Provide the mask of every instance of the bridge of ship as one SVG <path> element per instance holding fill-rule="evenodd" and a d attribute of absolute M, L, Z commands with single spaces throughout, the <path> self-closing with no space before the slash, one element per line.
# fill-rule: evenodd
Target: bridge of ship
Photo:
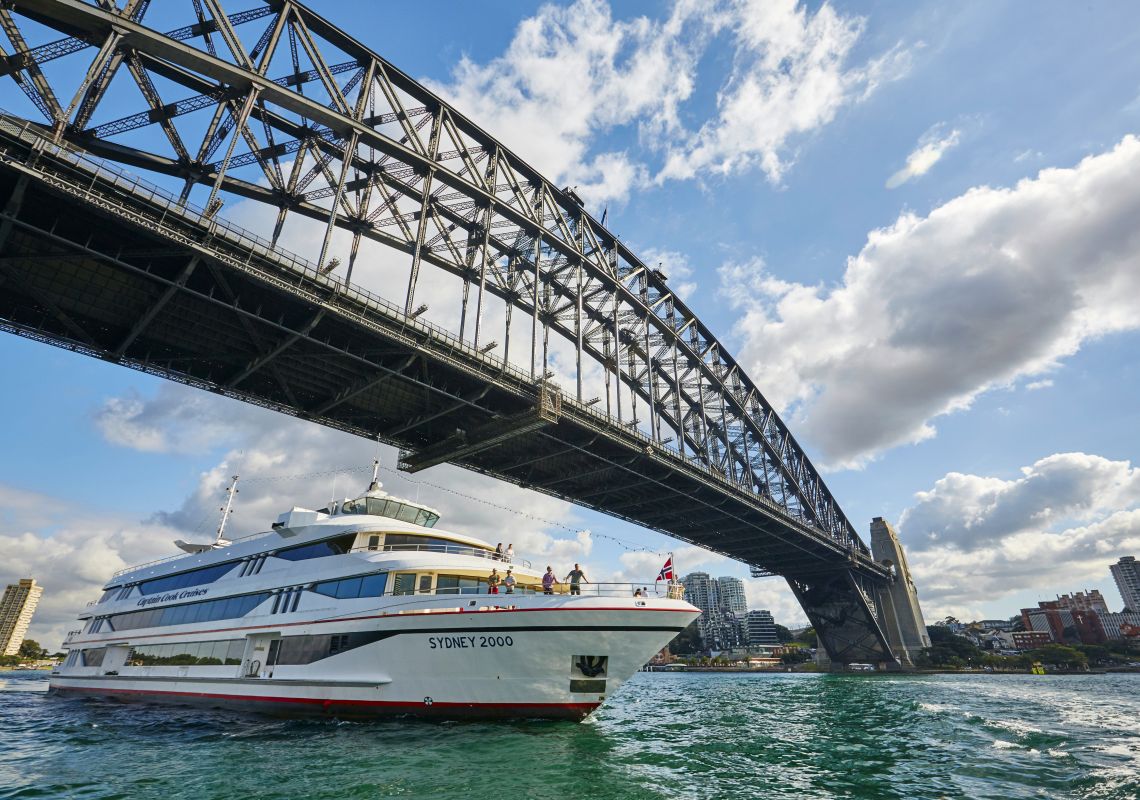
<path fill-rule="evenodd" d="M 612 515 L 747 562 L 755 573 L 785 576 L 834 661 L 896 663 L 879 618 L 889 570 L 877 563 L 782 420 L 715 336 L 672 291 L 661 271 L 645 264 L 587 210 L 573 191 L 558 187 L 448 104 L 309 8 L 284 0 L 227 15 L 217 0 L 176 3 L 15 0 L 0 6 L 4 36 L 0 131 L 0 325 L 4 330 L 399 446 L 402 469 L 414 471 L 449 462 Z M 257 234 L 232 222 L 234 212 L 263 221 Z M 295 240 L 312 245 L 302 256 L 283 246 Z M 159 25 L 181 9 L 180 25 Z"/>

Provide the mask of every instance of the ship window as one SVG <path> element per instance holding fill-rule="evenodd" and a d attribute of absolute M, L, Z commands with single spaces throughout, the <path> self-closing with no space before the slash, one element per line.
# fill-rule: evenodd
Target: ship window
<path fill-rule="evenodd" d="M 110 616 L 107 621 L 113 623 L 113 629 L 118 631 L 148 627 L 155 627 L 235 618 L 243 616 L 268 598 L 270 594 L 268 592 L 230 598 L 145 610 Z"/>
<path fill-rule="evenodd" d="M 98 601 L 98 603 L 102 603 L 108 601 L 116 594 L 120 591 L 121 587 L 114 587 L 104 591 L 102 595 Z"/>
<path fill-rule="evenodd" d="M 355 539 L 355 533 L 331 539 L 315 542 L 281 550 L 275 553 L 276 557 L 292 561 L 297 561 L 343 554 L 349 552 Z"/>
<path fill-rule="evenodd" d="M 140 592 L 144 595 L 155 594 L 182 588 L 212 583 L 230 571 L 239 562 L 228 562 L 151 580 L 145 581 L 139 584 Z"/>
<path fill-rule="evenodd" d="M 385 587 L 387 574 L 382 572 L 374 574 L 318 583 L 312 587 L 312 591 L 323 595 L 340 599 L 363 597 L 377 597 L 383 595 Z"/>
<path fill-rule="evenodd" d="M 373 551 L 378 550 L 380 545 L 380 535 L 370 535 L 368 538 L 368 550 Z"/>
<path fill-rule="evenodd" d="M 82 652 L 84 666 L 101 666 L 107 649 L 106 647 L 84 649 Z"/>
<path fill-rule="evenodd" d="M 371 575 L 364 576 L 362 581 L 360 597 L 378 597 L 384 595 L 387 573 L 380 573 Z"/>
<path fill-rule="evenodd" d="M 366 645 L 387 637 L 387 633 L 373 631 L 333 635 L 325 634 L 319 635 L 291 636 L 280 639 L 280 645 L 276 661 L 276 665 L 290 665 L 307 664 Z"/>
<path fill-rule="evenodd" d="M 436 594 L 475 594 L 481 592 L 482 582 L 477 578 L 472 578 L 453 575 L 438 575 L 436 579 Z"/>
<path fill-rule="evenodd" d="M 192 665 L 215 666 L 240 664 L 244 646 L 244 639 L 234 639 L 200 642 L 154 644 L 137 646 L 132 649 L 127 662 L 127 666 L 179 666 Z"/>
<path fill-rule="evenodd" d="M 446 548 L 455 548 L 488 552 L 492 552 L 487 548 L 471 545 L 462 544 L 458 542 L 437 537 L 432 537 L 413 534 L 406 534 L 388 533 L 385 538 L 385 548 L 389 550 L 431 550 L 437 552 L 446 552 Z"/>
<path fill-rule="evenodd" d="M 424 574 L 419 576 L 419 581 L 418 592 L 422 594 L 431 594 L 432 576 L 429 574 Z"/>
<path fill-rule="evenodd" d="M 415 587 L 415 574 L 407 573 L 399 573 L 394 575 L 392 595 L 409 595 L 414 593 Z"/>
<path fill-rule="evenodd" d="M 336 591 L 336 597 L 341 599 L 350 598 L 355 598 L 360 596 L 361 578 L 358 577 L 354 578 L 344 579 L 340 581 Z"/>

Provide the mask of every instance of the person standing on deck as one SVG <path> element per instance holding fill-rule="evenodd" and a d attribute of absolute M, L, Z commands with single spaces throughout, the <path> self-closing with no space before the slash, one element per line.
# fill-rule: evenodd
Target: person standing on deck
<path fill-rule="evenodd" d="M 574 569 L 570 571 L 566 577 L 570 584 L 570 595 L 580 595 L 580 582 L 590 583 L 581 569 L 579 564 L 575 562 Z"/>
<path fill-rule="evenodd" d="M 497 544 L 493 558 L 496 560 L 502 560 L 504 555 L 503 545 L 501 542 Z"/>
<path fill-rule="evenodd" d="M 512 568 L 508 568 L 506 574 L 503 579 L 502 583 L 505 588 L 505 593 L 509 594 L 514 592 L 514 588 L 516 584 L 516 579 L 512 573 Z"/>
<path fill-rule="evenodd" d="M 507 563 L 512 563 L 514 554 L 513 543 L 507 545 L 505 553 L 505 559 Z"/>
<path fill-rule="evenodd" d="M 497 568 L 493 568 L 491 573 L 488 577 L 486 581 L 489 588 L 488 590 L 490 594 L 499 594 L 499 585 L 501 581 L 501 576 L 497 573 Z"/>
<path fill-rule="evenodd" d="M 553 588 L 556 578 L 552 570 L 552 567 L 548 565 L 546 572 L 542 577 L 543 595 L 553 595 Z"/>

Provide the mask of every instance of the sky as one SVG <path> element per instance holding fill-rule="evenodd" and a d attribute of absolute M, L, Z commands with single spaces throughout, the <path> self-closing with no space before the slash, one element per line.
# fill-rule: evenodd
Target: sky
<path fill-rule="evenodd" d="M 1140 368 L 1140 7 L 1131 4 L 965 3 L 760 1 L 490 3 L 314 3 L 317 9 L 456 106 L 557 184 L 577 186 L 588 207 L 649 263 L 660 262 L 674 288 L 729 348 L 790 426 L 859 532 L 882 515 L 901 532 L 927 621 L 1005 617 L 1059 593 L 1099 587 L 1115 611 L 1122 605 L 1107 568 L 1122 555 L 1140 555 Z M 32 575 L 47 588 L 29 635 L 54 648 L 113 571 L 172 553 L 172 539 L 207 540 L 216 527 L 228 475 L 242 474 L 232 527 L 241 533 L 261 530 L 292 505 L 312 507 L 364 489 L 376 446 L 368 441 L 7 334 L 0 338 L 5 390 L 0 393 L 0 584 Z M 668 551 L 679 569 L 745 578 L 750 608 L 770 608 L 782 625 L 801 625 L 805 617 L 781 578 L 751 579 L 742 564 L 563 502 L 443 465 L 409 477 L 394 472 L 394 452 L 380 448 L 387 489 L 439 508 L 443 526 L 514 546 L 520 556 L 564 570 L 579 560 L 593 580 L 652 581 Z M 402 256 L 369 251 L 358 276 L 365 289 L 391 294 L 384 270 Z M 272 223 L 263 210 L 238 203 L 226 213 L 253 230 Z M 14 83 L 3 83 L 0 107 L 31 115 Z M 313 249 L 312 229 L 299 227 L 284 236 L 292 250 Z M 172 4 L 156 11 L 182 23 Z"/>

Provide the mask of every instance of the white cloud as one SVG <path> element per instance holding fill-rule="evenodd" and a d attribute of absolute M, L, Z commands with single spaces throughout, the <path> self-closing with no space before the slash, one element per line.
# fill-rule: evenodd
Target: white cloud
<path fill-rule="evenodd" d="M 641 249 L 640 254 L 641 260 L 651 267 L 659 267 L 669 280 L 668 284 L 671 290 L 685 302 L 697 291 L 698 285 L 693 278 L 693 269 L 686 255 L 678 251 L 664 250 L 650 247 Z"/>
<path fill-rule="evenodd" d="M 179 532 L 164 525 L 140 522 L 125 515 L 108 513 L 61 498 L 0 485 L 0 551 L 4 558 L 0 566 L 0 585 L 26 577 L 35 577 L 45 590 L 34 616 L 28 635 L 53 652 L 57 649 L 68 631 L 78 627 L 76 616 L 88 602 L 98 599 L 103 585 L 114 572 L 132 563 L 140 563 L 168 555 Z"/>
<path fill-rule="evenodd" d="M 842 106 L 865 99 L 881 85 L 908 72 L 911 51 L 899 45 L 859 66 L 847 64 L 863 29 L 863 19 L 843 16 L 827 4 L 812 13 L 792 0 L 722 0 L 712 3 L 676 0 L 666 20 L 615 20 L 608 4 L 600 0 L 578 0 L 569 6 L 543 5 L 533 17 L 521 21 L 504 53 L 482 65 L 464 57 L 448 82 L 433 82 L 431 87 L 557 183 L 571 183 L 591 206 L 625 199 L 630 191 L 650 185 L 649 168 L 623 151 L 596 151 L 595 143 L 614 128 L 637 127 L 643 150 L 661 152 L 665 161 L 653 180 L 657 182 L 762 169 L 771 181 L 778 183 L 790 163 L 789 140 L 829 124 Z M 712 49 L 721 49 L 731 47 L 732 65 L 718 92 L 714 116 L 696 121 L 695 131 L 686 126 L 687 103 L 698 89 L 714 92 L 715 79 L 697 70 Z"/>
<path fill-rule="evenodd" d="M 641 17 L 628 21 L 614 20 L 608 5 L 600 0 L 580 0 L 566 7 L 543 5 L 533 17 L 521 21 L 505 53 L 482 66 L 464 57 L 454 71 L 452 81 L 431 87 L 554 181 L 577 185 L 579 193 L 590 203 L 625 199 L 630 189 L 646 182 L 645 167 L 632 163 L 624 152 L 591 153 L 590 141 L 611 128 L 636 123 L 661 133 L 677 127 L 677 107 L 693 90 L 695 57 L 680 36 L 694 9 L 680 2 L 669 19 L 661 23 Z"/>
<path fill-rule="evenodd" d="M 772 183 L 779 183 L 788 166 L 787 146 L 793 138 L 829 124 L 843 106 L 868 97 L 881 83 L 902 76 L 909 68 L 909 55 L 901 46 L 863 66 L 849 66 L 850 54 L 863 31 L 864 19 L 842 16 L 828 4 L 812 13 L 792 0 L 745 0 L 729 5 L 720 21 L 733 32 L 735 48 L 732 71 L 717 95 L 717 114 L 684 140 L 672 146 L 657 180 L 693 178 L 704 172 L 726 175 L 760 167 Z"/>
<path fill-rule="evenodd" d="M 917 502 L 901 515 L 899 527 L 929 620 L 948 615 L 978 616 L 981 603 L 991 603 L 1016 592 L 1053 586 L 1064 592 L 1108 581 L 1108 566 L 1120 556 L 1140 548 L 1140 468 L 1081 452 L 1051 455 L 1021 469 L 1021 476 L 1013 479 L 950 473 L 916 496 Z"/>
<path fill-rule="evenodd" d="M 947 152 L 958 144 L 960 139 L 960 130 L 954 129 L 945 134 L 941 133 L 945 126 L 937 125 L 921 137 L 916 147 L 907 157 L 905 166 L 890 176 L 886 183 L 886 188 L 893 189 L 911 180 L 925 175 Z"/>
<path fill-rule="evenodd" d="M 1044 379 L 1042 380 L 1030 382 L 1025 385 L 1025 389 L 1028 391 L 1035 391 L 1051 387 L 1055 384 L 1052 379 Z"/>
<path fill-rule="evenodd" d="M 721 271 L 725 294 L 744 311 L 735 328 L 743 344 L 738 356 L 772 401 L 792 416 L 798 434 L 820 449 L 830 466 L 858 466 L 884 449 L 935 436 L 934 418 L 969 407 L 981 392 L 1049 371 L 1091 339 L 1140 327 L 1140 229 L 1133 223 L 1140 215 L 1140 140 L 1129 135 L 1110 151 L 1084 159 L 1076 167 L 1049 169 L 1008 189 L 976 187 L 922 217 L 906 212 L 891 226 L 871 232 L 862 251 L 848 261 L 842 285 L 831 288 L 782 281 L 768 274 L 762 261 L 726 265 Z"/>

